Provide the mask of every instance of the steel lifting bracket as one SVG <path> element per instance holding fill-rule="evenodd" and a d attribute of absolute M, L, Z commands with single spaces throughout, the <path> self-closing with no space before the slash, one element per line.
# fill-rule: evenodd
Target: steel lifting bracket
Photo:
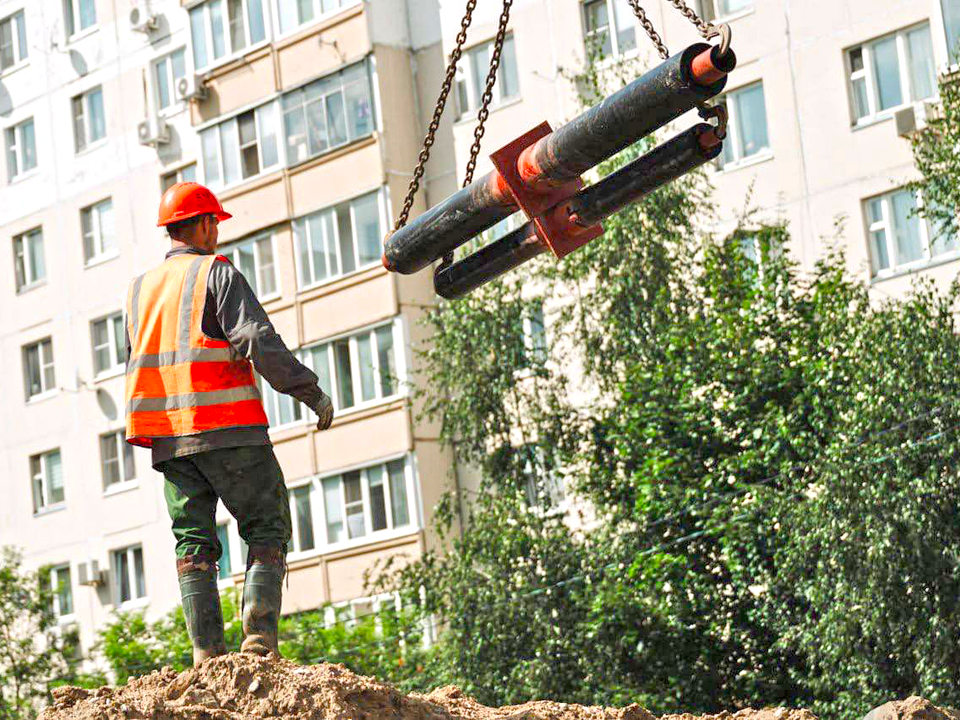
<path fill-rule="evenodd" d="M 535 225 L 539 237 L 559 259 L 603 234 L 603 228 L 599 223 L 584 227 L 556 222 L 548 211 L 556 205 L 573 196 L 585 186 L 581 177 L 560 183 L 541 182 L 533 184 L 524 181 L 520 170 L 535 162 L 523 153 L 553 131 L 546 121 L 491 154 L 490 159 L 517 205 Z M 537 175 L 536 168 L 530 168 L 529 175 Z"/>

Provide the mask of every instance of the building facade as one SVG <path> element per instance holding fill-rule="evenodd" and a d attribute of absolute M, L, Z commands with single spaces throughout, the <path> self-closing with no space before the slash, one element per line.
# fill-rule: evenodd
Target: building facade
<path fill-rule="evenodd" d="M 721 98 L 730 114 L 729 136 L 721 159 L 711 169 L 721 233 L 733 230 L 744 207 L 758 208 L 755 220 L 788 222 L 794 256 L 808 271 L 831 243 L 844 245 L 852 272 L 866 280 L 879 297 L 902 295 L 919 272 L 946 284 L 957 274 L 960 245 L 911 213 L 920 199 L 900 188 L 916 175 L 906 130 L 922 122 L 928 103 L 936 98 L 938 73 L 956 68 L 960 26 L 960 0 L 813 0 L 687 0 L 705 18 L 730 24 L 739 61 Z M 587 46 L 595 46 L 604 58 L 631 57 L 647 68 L 660 60 L 626 0 L 518 0 L 511 11 L 509 52 L 505 52 L 478 173 L 490 169 L 485 156 L 546 119 L 555 127 L 579 112 L 574 89 L 557 70 L 576 71 L 584 66 Z M 477 8 L 460 77 L 458 118 L 453 127 L 458 172 L 462 174 L 473 138 L 477 103 L 502 3 L 490 1 Z M 672 54 L 701 39 L 696 29 L 665 0 L 641 2 Z M 441 1 L 444 46 L 449 53 L 454 44 L 464 7 L 458 0 Z M 692 112 L 675 124 L 682 129 L 698 120 Z"/>
<path fill-rule="evenodd" d="M 162 493 L 162 476 L 150 467 L 149 452 L 125 444 L 123 308 L 128 281 L 161 261 L 169 241 L 155 225 L 160 193 L 176 181 L 195 179 L 212 187 L 235 218 L 220 226 L 220 250 L 243 271 L 287 345 L 317 373 L 337 408 L 332 428 L 318 434 L 314 413 L 261 383 L 274 445 L 288 482 L 294 528 L 284 613 L 343 603 L 359 615 L 377 608 L 384 599 L 364 598 L 363 572 L 386 555 L 415 556 L 429 545 L 430 511 L 450 481 L 450 459 L 438 445 L 436 428 L 418 420 L 407 389 L 423 332 L 417 321 L 434 300 L 429 278 L 390 276 L 380 264 L 381 242 L 405 193 L 422 138 L 423 97 L 435 95 L 443 70 L 439 15 L 432 0 L 0 0 L 0 118 L 5 146 L 0 228 L 9 249 L 0 255 L 0 356 L 5 370 L 0 457 L 6 501 L 0 508 L 0 543 L 20 546 L 30 567 L 49 566 L 61 624 L 78 628 L 84 650 L 115 610 L 143 609 L 152 620 L 179 603 L 172 539 Z M 221 585 L 241 584 L 246 554 L 234 520 L 220 507 Z M 439 142 L 416 211 L 450 191 L 454 175 L 433 170 L 452 164 L 451 143 Z"/>

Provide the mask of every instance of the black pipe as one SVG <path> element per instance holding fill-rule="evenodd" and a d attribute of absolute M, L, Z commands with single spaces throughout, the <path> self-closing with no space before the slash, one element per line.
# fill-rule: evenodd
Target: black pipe
<path fill-rule="evenodd" d="M 540 178 L 556 181 L 572 179 L 720 92 L 726 84 L 726 76 L 711 85 L 701 86 L 693 81 L 690 68 L 694 57 L 712 46 L 699 42 L 671 57 L 619 91 L 539 141 L 532 152 L 531 167 L 521 169 L 525 174 L 535 165 Z M 519 209 L 494 170 L 416 218 L 386 239 L 382 263 L 387 269 L 404 274 L 415 273 Z M 731 50 L 723 59 L 721 70 L 730 71 L 737 62 Z"/>
<path fill-rule="evenodd" d="M 383 265 L 389 270 L 405 274 L 411 274 L 423 268 L 519 210 L 509 193 L 498 186 L 499 173 L 492 171 L 428 210 L 386 238 L 383 256 Z"/>
<path fill-rule="evenodd" d="M 692 171 L 720 154 L 722 146 L 714 134 L 714 128 L 707 123 L 700 123 L 678 135 L 551 209 L 548 214 L 562 207 L 576 224 L 584 226 L 594 225 L 653 191 Z M 539 237 L 531 221 L 523 226 L 465 258 L 437 272 L 434 283 L 436 294 L 448 299 L 458 298 L 547 250 L 547 246 Z"/>
<path fill-rule="evenodd" d="M 697 43 L 674 55 L 592 108 L 556 130 L 536 145 L 532 160 L 541 176 L 559 183 L 578 177 L 584 172 L 721 92 L 726 84 L 726 76 L 710 85 L 702 86 L 695 82 L 690 71 L 693 59 L 711 46 L 705 43 Z M 737 65 L 734 53 L 730 50 L 722 60 L 722 70 L 729 72 Z"/>

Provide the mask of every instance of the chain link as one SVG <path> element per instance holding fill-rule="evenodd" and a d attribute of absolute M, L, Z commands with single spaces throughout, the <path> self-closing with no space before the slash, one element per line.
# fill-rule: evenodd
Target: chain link
<path fill-rule="evenodd" d="M 431 149 L 434 143 L 446 102 L 454 81 L 457 69 L 467 37 L 467 32 L 472 20 L 472 16 L 478 0 L 467 0 L 465 13 L 461 23 L 461 28 L 456 38 L 456 45 L 450 56 L 445 76 L 433 115 L 427 131 L 421 151 L 401 211 L 394 228 L 394 232 L 406 225 L 420 182 L 423 177 L 426 163 L 429 159 Z"/>
<path fill-rule="evenodd" d="M 669 52 L 661 37 L 648 17 L 645 11 L 640 5 L 638 0 L 627 0 L 641 25 L 663 59 L 669 58 Z"/>
<path fill-rule="evenodd" d="M 466 168 L 464 181 L 462 186 L 465 187 L 472 182 L 481 145 L 481 141 L 485 131 L 485 123 L 489 115 L 489 107 L 492 101 L 494 87 L 496 83 L 502 50 L 504 44 L 513 0 L 504 0 L 504 5 L 499 20 L 499 24 L 481 103 L 477 118 L 478 123 L 474 131 L 474 141 L 470 150 L 470 156 Z"/>
<path fill-rule="evenodd" d="M 477 117 L 477 125 L 474 131 L 474 141 L 471 147 L 462 187 L 468 186 L 472 181 L 481 147 L 481 143 L 485 130 L 485 124 L 489 116 L 489 108 L 493 98 L 493 91 L 497 81 L 499 65 L 508 25 L 513 0 L 503 0 L 503 9 L 501 13 L 487 77 L 479 111 Z M 444 255 L 436 273 L 450 266 L 455 255 L 451 252 Z"/>

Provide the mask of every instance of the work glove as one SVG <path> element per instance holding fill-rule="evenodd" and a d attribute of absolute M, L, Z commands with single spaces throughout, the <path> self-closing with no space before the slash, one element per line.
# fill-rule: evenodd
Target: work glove
<path fill-rule="evenodd" d="M 328 429 L 332 423 L 334 412 L 333 404 L 331 398 L 321 391 L 321 395 L 319 400 L 313 409 L 318 417 L 317 430 L 322 431 Z"/>

